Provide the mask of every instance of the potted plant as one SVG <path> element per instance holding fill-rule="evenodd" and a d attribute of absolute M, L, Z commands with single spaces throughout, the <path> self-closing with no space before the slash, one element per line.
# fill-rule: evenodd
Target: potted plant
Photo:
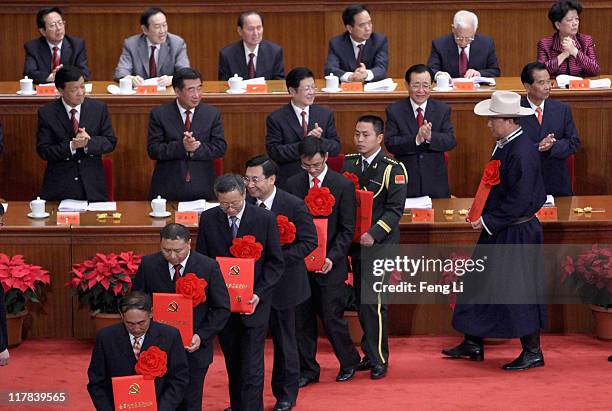
<path fill-rule="evenodd" d="M 0 253 L 0 281 L 5 293 L 5 301 L 7 314 L 8 346 L 14 346 L 19 345 L 22 341 L 23 322 L 27 312 L 26 304 L 29 302 L 40 303 L 46 286 L 50 284 L 50 275 L 48 271 L 37 266 L 26 263 L 22 255 L 17 255 L 10 257 L 5 254 Z"/>
<path fill-rule="evenodd" d="M 589 303 L 594 315 L 596 326 L 596 335 L 601 339 L 612 340 L 612 247 L 601 247 L 597 243 L 575 257 L 567 256 L 563 264 L 563 270 L 561 278 L 561 283 L 569 283 L 579 292 L 585 302 Z"/>
<path fill-rule="evenodd" d="M 74 288 L 74 292 L 81 304 L 88 307 L 94 320 L 94 326 L 96 330 L 120 321 L 118 309 L 118 302 L 121 297 L 128 293 L 131 288 L 133 278 L 141 261 L 141 256 L 131 251 L 105 254 L 97 253 L 93 258 L 72 266 L 71 279 L 65 284 Z"/>

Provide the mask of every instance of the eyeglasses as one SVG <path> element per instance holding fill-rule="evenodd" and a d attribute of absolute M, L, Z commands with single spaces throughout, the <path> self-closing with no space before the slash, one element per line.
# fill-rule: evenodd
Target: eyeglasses
<path fill-rule="evenodd" d="M 461 41 L 472 42 L 474 39 L 474 37 L 461 37 L 457 36 L 455 37 L 454 37 L 456 41 L 461 42 Z"/>
<path fill-rule="evenodd" d="M 320 161 L 322 162 L 311 164 L 306 164 L 302 162 L 301 165 L 301 167 L 305 170 L 316 170 L 320 169 L 324 166 L 325 162 L 326 161 Z"/>
<path fill-rule="evenodd" d="M 64 20 L 60 20 L 47 24 L 47 26 L 50 30 L 51 29 L 61 28 L 65 26 L 66 21 Z"/>
<path fill-rule="evenodd" d="M 219 204 L 220 208 L 225 210 L 230 208 L 235 210 L 239 210 L 242 208 L 243 202 L 241 199 L 240 201 L 226 202 L 220 202 Z"/>
<path fill-rule="evenodd" d="M 262 181 L 266 179 L 268 177 L 262 176 L 263 177 L 257 176 L 253 176 L 255 177 L 250 178 L 247 176 L 243 176 L 243 180 L 246 186 L 247 185 L 251 182 L 254 184 L 257 184 Z"/>
<path fill-rule="evenodd" d="M 317 91 L 317 87 L 313 85 L 314 86 L 301 86 L 298 88 L 307 92 L 312 91 L 316 92 Z"/>
<path fill-rule="evenodd" d="M 411 89 L 415 90 L 424 89 L 422 90 L 427 90 L 431 88 L 431 84 L 429 83 L 410 83 L 409 86 Z"/>

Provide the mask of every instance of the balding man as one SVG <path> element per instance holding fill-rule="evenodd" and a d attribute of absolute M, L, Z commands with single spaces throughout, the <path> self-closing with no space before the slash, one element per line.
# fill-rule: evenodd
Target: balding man
<path fill-rule="evenodd" d="M 492 37 L 477 34 L 478 18 L 474 13 L 460 9 L 454 16 L 451 33 L 433 40 L 431 53 L 427 64 L 434 73 L 436 80 L 441 74 L 453 78 L 470 78 L 478 76 L 489 77 L 500 77 L 500 71 L 496 55 L 494 43 Z"/>

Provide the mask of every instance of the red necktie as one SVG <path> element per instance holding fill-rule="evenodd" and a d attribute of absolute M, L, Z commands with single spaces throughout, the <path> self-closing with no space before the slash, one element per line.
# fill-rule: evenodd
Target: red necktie
<path fill-rule="evenodd" d="M 306 137 L 308 133 L 308 123 L 306 119 L 306 111 L 302 111 L 301 113 L 301 117 L 302 119 L 301 124 L 303 131 L 303 136 Z"/>
<path fill-rule="evenodd" d="M 180 271 L 182 267 L 181 263 L 173 266 L 174 272 L 173 278 L 173 282 L 177 282 L 176 281 L 181 275 Z"/>
<path fill-rule="evenodd" d="M 465 52 L 465 47 L 462 47 L 461 50 L 459 57 L 459 77 L 464 77 L 466 72 L 468 68 L 468 60 L 467 55 Z"/>
<path fill-rule="evenodd" d="M 60 60 L 58 52 L 59 48 L 56 46 L 55 45 L 52 49 L 53 51 L 52 60 L 51 71 L 54 71 L 60 64 Z"/>
<path fill-rule="evenodd" d="M 315 177 L 314 179 L 313 177 L 312 183 L 313 181 L 313 186 L 314 188 L 318 188 L 319 186 L 319 179 Z"/>
<path fill-rule="evenodd" d="M 157 77 L 157 68 L 156 64 L 155 57 L 156 46 L 151 46 L 151 50 L 149 62 L 149 77 L 152 78 Z"/>
<path fill-rule="evenodd" d="M 364 45 L 362 44 L 357 45 L 358 49 L 359 49 L 357 59 L 357 68 L 359 67 L 362 62 L 363 58 L 363 53 Z"/>
<path fill-rule="evenodd" d="M 191 123 L 190 118 L 191 111 L 189 110 L 188 109 L 185 113 L 185 121 L 184 125 L 185 127 L 185 131 L 190 131 L 190 127 Z"/>
<path fill-rule="evenodd" d="M 419 128 L 423 125 L 424 121 L 423 112 L 422 108 L 418 107 L 417 110 L 417 112 L 416 121 Z"/>
<path fill-rule="evenodd" d="M 259 207 L 265 209 L 267 209 L 266 205 L 264 204 L 266 203 L 261 202 L 263 203 L 260 203 Z"/>
<path fill-rule="evenodd" d="M 537 115 L 537 119 L 540 125 L 542 124 L 542 111 L 541 107 L 537 107 L 535 111 L 536 111 Z"/>
<path fill-rule="evenodd" d="M 79 125 L 79 123 L 76 117 L 77 110 L 73 108 L 73 109 L 70 110 L 71 116 L 71 122 L 73 131 L 75 137 L 78 133 Z"/>
<path fill-rule="evenodd" d="M 141 349 L 140 339 L 143 337 L 138 337 L 140 338 L 134 338 L 133 348 L 133 352 L 135 356 L 136 360 L 138 360 Z"/>
<path fill-rule="evenodd" d="M 248 70 L 247 76 L 249 80 L 250 79 L 255 78 L 256 74 L 255 66 L 254 64 L 254 60 L 255 54 L 253 53 L 249 53 Z"/>

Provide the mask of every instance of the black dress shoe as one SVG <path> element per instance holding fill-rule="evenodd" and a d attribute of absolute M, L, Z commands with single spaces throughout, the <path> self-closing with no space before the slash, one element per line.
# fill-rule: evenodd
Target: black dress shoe
<path fill-rule="evenodd" d="M 484 360 L 484 349 L 483 345 L 473 343 L 465 339 L 462 343 L 455 347 L 448 349 L 443 349 L 442 352 L 445 355 L 449 357 L 454 358 L 468 359 L 479 362 Z"/>
<path fill-rule="evenodd" d="M 360 361 L 360 363 L 356 366 L 355 370 L 358 371 L 366 371 L 371 369 L 372 367 L 372 366 L 369 360 L 365 358 L 364 359 Z"/>
<path fill-rule="evenodd" d="M 319 377 L 301 377 L 299 378 L 298 387 L 301 388 L 302 388 L 310 384 L 318 383 L 319 381 Z"/>
<path fill-rule="evenodd" d="M 355 374 L 355 370 L 353 367 L 351 370 L 345 371 L 341 369 L 338 374 L 336 378 L 337 383 L 338 382 L 343 382 L 351 380 L 354 376 Z"/>
<path fill-rule="evenodd" d="M 293 406 L 290 402 L 282 401 L 278 401 L 275 406 L 274 405 L 273 411 L 290 411 L 293 407 Z"/>
<path fill-rule="evenodd" d="M 526 369 L 544 366 L 544 359 L 542 351 L 534 352 L 523 350 L 519 356 L 513 361 L 502 366 L 503 370 L 526 370 Z"/>
<path fill-rule="evenodd" d="M 608 361 L 611 361 L 612 363 L 612 355 L 608 357 Z"/>
<path fill-rule="evenodd" d="M 231 407 L 228 407 L 223 410 L 225 411 L 232 411 Z"/>
<path fill-rule="evenodd" d="M 387 373 L 387 364 L 379 364 L 371 367 L 371 371 L 370 376 L 371 379 L 381 379 L 385 377 Z"/>

